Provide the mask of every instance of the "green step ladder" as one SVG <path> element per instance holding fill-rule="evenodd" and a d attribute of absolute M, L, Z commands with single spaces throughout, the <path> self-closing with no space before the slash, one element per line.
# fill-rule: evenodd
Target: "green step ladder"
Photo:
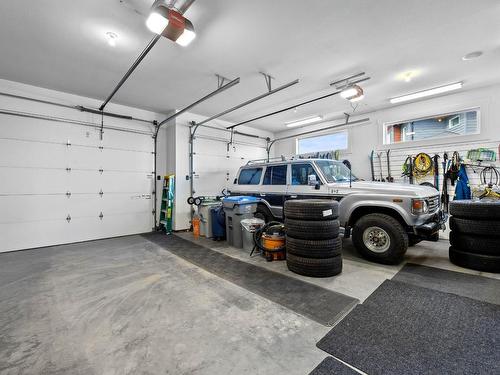
<path fill-rule="evenodd" d="M 164 176 L 164 181 L 163 186 L 161 206 L 160 219 L 160 228 L 166 232 L 167 234 L 171 234 L 173 229 L 173 214 L 175 191 L 175 175 Z"/>

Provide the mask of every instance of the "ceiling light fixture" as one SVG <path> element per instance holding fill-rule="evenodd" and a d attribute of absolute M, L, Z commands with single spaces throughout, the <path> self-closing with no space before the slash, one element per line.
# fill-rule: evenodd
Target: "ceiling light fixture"
<path fill-rule="evenodd" d="M 168 12 L 164 7 L 160 7 L 156 10 L 151 12 L 146 22 L 146 24 L 149 30 L 157 34 L 161 34 L 165 29 L 169 23 L 168 16 Z"/>
<path fill-rule="evenodd" d="M 173 41 L 182 46 L 187 46 L 195 39 L 196 35 L 194 29 L 193 24 L 180 13 L 167 7 L 165 0 L 156 0 L 151 8 L 151 12 L 146 22 L 147 27 L 153 32 L 159 35 L 161 35 Z"/>
<path fill-rule="evenodd" d="M 352 103 L 357 102 L 358 102 L 364 99 L 364 94 L 362 94 L 360 95 L 355 97 L 351 99 L 348 100 Z"/>
<path fill-rule="evenodd" d="M 320 121 L 324 118 L 321 116 L 312 116 L 314 117 L 304 118 L 306 119 L 297 120 L 285 123 L 286 126 L 289 127 L 295 127 L 303 125 L 309 124 Z"/>
<path fill-rule="evenodd" d="M 391 98 L 390 103 L 394 104 L 414 100 L 430 96 L 436 95 L 447 92 L 457 90 L 463 87 L 463 83 L 461 82 L 451 84 L 437 87 L 409 94 L 397 97 Z"/>
<path fill-rule="evenodd" d="M 462 57 L 463 62 L 464 61 L 467 61 L 472 60 L 478 58 L 483 55 L 483 52 L 481 51 L 475 51 L 470 53 L 469 53 Z"/>
<path fill-rule="evenodd" d="M 342 90 L 340 94 L 342 98 L 352 101 L 358 101 L 363 99 L 364 98 L 364 94 L 363 90 L 360 86 L 355 84 L 352 84 L 347 86 Z"/>
<path fill-rule="evenodd" d="M 110 46 L 115 47 L 116 45 L 116 41 L 118 37 L 118 36 L 116 33 L 112 32 L 106 32 L 106 37 L 107 41 Z"/>

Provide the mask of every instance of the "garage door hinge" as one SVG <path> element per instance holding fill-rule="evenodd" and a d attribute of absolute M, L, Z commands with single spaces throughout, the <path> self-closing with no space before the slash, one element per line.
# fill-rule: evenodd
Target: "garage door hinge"
<path fill-rule="evenodd" d="M 104 215 L 103 215 L 102 211 L 99 216 L 100 220 L 102 220 Z"/>
<path fill-rule="evenodd" d="M 71 172 L 71 168 L 69 167 L 67 167 L 66 170 L 67 172 Z"/>
<path fill-rule="evenodd" d="M 71 195 L 71 193 L 72 192 L 68 191 L 67 190 L 66 195 L 69 199 Z"/>
<path fill-rule="evenodd" d="M 66 218 L 66 221 L 69 223 L 71 220 L 71 216 L 68 214 Z"/>
<path fill-rule="evenodd" d="M 98 146 L 98 149 L 102 150 L 105 148 L 102 146 Z"/>
<path fill-rule="evenodd" d="M 156 212 L 156 210 L 153 210 L 152 212 L 153 216 Z"/>
<path fill-rule="evenodd" d="M 99 172 L 102 174 L 104 170 L 102 168 L 98 170 L 100 171 Z"/>
<path fill-rule="evenodd" d="M 66 144 L 68 147 L 71 146 L 71 141 L 69 140 L 68 139 Z"/>
<path fill-rule="evenodd" d="M 100 196 L 102 197 L 104 193 L 103 194 L 102 188 L 99 193 Z"/>

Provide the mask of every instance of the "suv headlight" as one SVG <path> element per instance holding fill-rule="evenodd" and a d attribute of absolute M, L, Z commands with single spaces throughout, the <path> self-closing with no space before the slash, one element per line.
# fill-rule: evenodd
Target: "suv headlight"
<path fill-rule="evenodd" d="M 412 213 L 415 214 L 423 214 L 428 213 L 429 209 L 428 202 L 424 199 L 412 199 Z"/>

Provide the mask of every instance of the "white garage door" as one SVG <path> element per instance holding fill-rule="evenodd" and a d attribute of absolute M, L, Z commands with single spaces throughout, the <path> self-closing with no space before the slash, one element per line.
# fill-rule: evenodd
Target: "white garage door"
<path fill-rule="evenodd" d="M 101 141 L 99 130 L 79 125 L 0 114 L 0 252 L 146 232 L 153 228 L 153 190 L 154 144 L 151 135 L 131 133 L 107 129 Z"/>

